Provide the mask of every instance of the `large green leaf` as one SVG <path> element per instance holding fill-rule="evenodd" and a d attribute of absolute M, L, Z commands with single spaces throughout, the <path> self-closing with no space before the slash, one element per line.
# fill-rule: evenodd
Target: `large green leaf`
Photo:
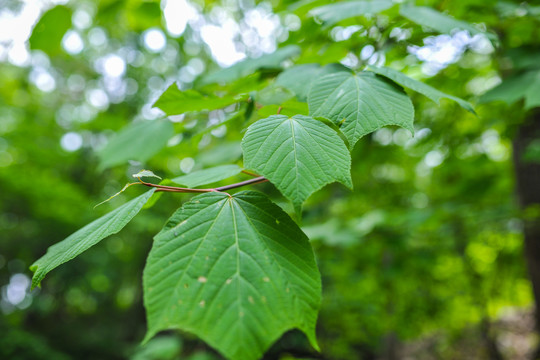
<path fill-rule="evenodd" d="M 322 67 L 317 64 L 304 64 L 300 65 L 294 66 L 280 73 L 276 79 L 275 84 L 286 88 L 293 92 L 300 101 L 306 101 L 309 90 L 314 80 L 318 77 L 323 75 L 340 71 L 348 71 L 347 68 L 340 64 L 332 64 Z"/>
<path fill-rule="evenodd" d="M 282 67 L 282 62 L 300 53 L 300 48 L 295 45 L 289 45 L 275 51 L 274 53 L 264 55 L 258 58 L 251 59 L 247 59 L 227 68 L 219 70 L 206 76 L 202 80 L 202 84 L 219 83 L 225 83 L 230 82 L 248 75 L 260 69 L 267 68 L 273 69 Z"/>
<path fill-rule="evenodd" d="M 463 108 L 471 113 L 475 114 L 474 109 L 470 103 L 462 99 L 442 92 L 424 83 L 411 78 L 399 71 L 385 67 L 369 67 L 369 70 L 386 77 L 390 79 L 404 87 L 411 89 L 424 95 L 436 103 L 439 104 L 441 98 L 446 98 L 456 102 Z"/>
<path fill-rule="evenodd" d="M 418 6 L 414 6 L 407 4 L 400 7 L 400 14 L 404 17 L 415 23 L 432 29 L 440 33 L 449 34 L 454 30 L 466 30 L 471 34 L 481 34 L 485 35 L 492 40 L 496 39 L 495 35 L 487 33 L 481 30 L 469 23 L 464 21 L 458 20 L 448 15 L 442 13 L 430 7 Z"/>
<path fill-rule="evenodd" d="M 529 71 L 524 73 L 506 78 L 501 84 L 492 89 L 487 92 L 480 98 L 480 102 L 503 101 L 510 105 L 521 99 L 525 99 L 524 109 L 529 109 L 540 106 L 540 71 Z"/>
<path fill-rule="evenodd" d="M 219 97 L 211 95 L 204 95 L 195 90 L 187 90 L 183 91 L 179 89 L 177 85 L 173 83 L 168 88 L 157 100 L 152 106 L 157 107 L 164 111 L 168 115 L 176 115 L 188 112 L 194 112 L 219 109 L 238 102 L 247 99 L 247 95 L 231 97 L 232 96 Z"/>
<path fill-rule="evenodd" d="M 218 166 L 193 172 L 186 175 L 183 175 L 172 179 L 173 182 L 184 185 L 188 187 L 192 188 L 203 185 L 214 183 L 228 178 L 238 174 L 243 170 L 238 165 L 221 165 L 223 166 Z"/>
<path fill-rule="evenodd" d="M 71 21 L 72 13 L 71 9 L 65 6 L 58 5 L 44 13 L 32 31 L 29 41 L 30 49 L 35 50 L 40 50 L 51 56 L 58 54 L 61 50 L 61 42 L 64 35 L 71 26 Z"/>
<path fill-rule="evenodd" d="M 337 133 L 326 125 L 308 116 L 298 115 L 290 117 L 283 115 L 275 115 L 258 121 L 249 127 L 242 141 L 242 147 L 244 154 L 244 166 L 264 176 L 278 188 L 282 194 L 291 200 L 297 210 L 310 195 L 327 184 L 336 181 L 341 182 L 347 186 L 352 187 L 350 172 L 351 159 L 348 149 Z"/>
<path fill-rule="evenodd" d="M 160 151 L 166 145 L 168 140 L 174 135 L 174 128 L 170 121 L 162 119 L 163 120 L 144 121 L 136 122 L 129 125 L 114 137 L 110 141 L 99 153 L 100 163 L 100 170 L 121 164 L 125 164 L 128 160 L 134 160 L 144 162 Z"/>
<path fill-rule="evenodd" d="M 340 127 L 350 143 L 351 147 L 363 136 L 387 125 L 396 125 L 401 126 L 413 132 L 414 110 L 411 100 L 402 89 L 371 72 L 363 72 L 356 74 L 345 72 L 339 72 L 320 77 L 313 84 L 308 96 L 308 102 L 311 116 L 327 118 Z"/>
<path fill-rule="evenodd" d="M 223 193 L 205 193 L 194 198 L 175 213 L 163 229 L 156 237 L 144 271 L 144 301 L 147 313 L 148 329 L 145 341 L 153 337 L 159 331 L 167 329 L 180 329 L 194 333 L 228 358 L 238 360 L 258 360 L 267 348 L 287 330 L 297 328 L 305 332 L 312 345 L 316 348 L 315 325 L 321 298 L 321 283 L 313 252 L 306 236 L 286 213 L 262 194 L 255 192 L 242 192 L 233 196 Z"/>
<path fill-rule="evenodd" d="M 62 241 L 52 246 L 47 250 L 46 254 L 32 264 L 30 268 L 34 273 L 32 281 L 32 287 L 38 286 L 47 273 L 64 263 L 72 259 L 107 237 L 120 231 L 138 213 L 155 191 L 155 188 L 152 189 L 92 222 L 71 235 Z"/>
<path fill-rule="evenodd" d="M 359 0 L 357 1 L 344 1 L 317 7 L 310 11 L 311 15 L 321 20 L 327 25 L 332 25 L 342 20 L 366 14 L 374 14 L 388 9 L 394 5 L 394 2 L 390 0 Z"/>

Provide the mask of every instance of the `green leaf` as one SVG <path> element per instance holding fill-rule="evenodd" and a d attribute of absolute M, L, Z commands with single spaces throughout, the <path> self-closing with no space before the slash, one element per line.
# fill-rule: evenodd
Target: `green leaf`
<path fill-rule="evenodd" d="M 243 95 L 232 97 L 231 96 L 219 97 L 211 95 L 204 95 L 197 91 L 193 90 L 189 90 L 181 91 L 176 84 L 171 84 L 167 89 L 157 100 L 153 105 L 154 107 L 158 107 L 168 115 L 168 116 L 182 114 L 188 112 L 208 111 L 211 110 L 220 109 L 227 106 L 247 99 L 248 95 Z"/>
<path fill-rule="evenodd" d="M 293 92 L 300 101 L 306 101 L 309 90 L 314 80 L 320 76 L 340 71 L 348 71 L 347 68 L 340 64 L 332 64 L 322 67 L 317 64 L 303 64 L 301 65 L 294 66 L 280 73 L 276 79 L 275 85 L 284 87 Z"/>
<path fill-rule="evenodd" d="M 335 24 L 342 20 L 368 14 L 375 14 L 388 9 L 394 5 L 393 1 L 387 0 L 361 0 L 359 1 L 344 1 L 318 7 L 310 11 L 310 14 L 324 22 L 328 26 Z"/>
<path fill-rule="evenodd" d="M 290 117 L 283 115 L 275 115 L 258 121 L 249 127 L 242 141 L 242 147 L 244 154 L 244 164 L 247 169 L 255 171 L 264 176 L 278 188 L 284 196 L 291 200 L 297 210 L 301 208 L 302 203 L 314 192 L 331 182 L 338 181 L 352 188 L 350 172 L 351 160 L 347 147 L 335 131 L 321 122 L 307 116 L 298 115 Z"/>
<path fill-rule="evenodd" d="M 132 123 L 125 128 L 108 142 L 105 148 L 98 153 L 100 160 L 100 169 L 102 170 L 117 165 L 124 164 L 129 160 L 133 160 L 145 162 L 167 145 L 167 141 L 174 135 L 174 128 L 170 121 L 162 119 L 163 120 L 143 121 Z"/>
<path fill-rule="evenodd" d="M 258 109 L 257 112 L 259 118 L 263 118 L 278 114 L 286 115 L 290 116 L 299 115 L 309 115 L 309 110 L 307 104 L 304 102 L 300 102 L 295 99 L 291 99 L 279 105 L 272 105 L 264 106 Z"/>
<path fill-rule="evenodd" d="M 527 89 L 525 96 L 525 100 L 524 109 L 526 110 L 540 106 L 540 71 L 533 74 L 533 79 L 531 85 Z"/>
<path fill-rule="evenodd" d="M 257 103 L 266 106 L 270 105 L 281 104 L 294 98 L 295 96 L 292 92 L 285 88 L 274 83 L 261 90 L 256 94 L 255 99 Z"/>
<path fill-rule="evenodd" d="M 131 30 L 138 31 L 144 31 L 151 27 L 159 27 L 161 24 L 161 10 L 159 1 L 153 0 L 145 1 L 139 4 L 135 2 L 130 2 L 128 6 L 124 5 L 124 10 L 126 13 L 127 22 Z M 134 9 L 129 7 L 134 6 Z"/>
<path fill-rule="evenodd" d="M 144 170 L 142 170 L 135 174 L 132 174 L 132 177 L 139 179 L 143 177 L 152 177 L 157 178 L 161 180 L 162 178 L 159 176 L 153 173 L 152 171 L 143 169 Z"/>
<path fill-rule="evenodd" d="M 321 298 L 321 283 L 312 248 L 306 236 L 285 212 L 262 194 L 255 192 L 242 192 L 232 196 L 222 193 L 207 193 L 194 198 L 175 213 L 161 232 L 157 235 L 148 259 L 143 278 L 145 307 L 147 312 L 148 330 L 145 341 L 153 337 L 159 331 L 167 329 L 180 329 L 194 333 L 229 359 L 248 360 L 258 360 L 267 348 L 289 329 L 297 328 L 305 332 L 312 345 L 316 348 L 315 325 Z"/>
<path fill-rule="evenodd" d="M 236 165 L 221 165 L 223 166 L 218 166 L 193 172 L 189 174 L 180 176 L 171 180 L 175 183 L 185 185 L 186 187 L 193 188 L 198 186 L 205 185 L 217 182 L 239 174 L 243 169 Z"/>
<path fill-rule="evenodd" d="M 500 84 L 480 97 L 480 102 L 484 103 L 494 101 L 503 101 L 510 105 L 521 99 L 525 99 L 524 109 L 526 110 L 536 107 L 540 105 L 540 71 L 531 71 L 508 77 Z"/>
<path fill-rule="evenodd" d="M 371 71 L 388 78 L 406 88 L 408 88 L 424 95 L 439 105 L 441 98 L 446 98 L 455 101 L 463 108 L 471 113 L 476 114 L 472 105 L 468 102 L 462 99 L 442 92 L 424 83 L 411 78 L 399 71 L 385 67 L 369 67 L 368 69 Z"/>
<path fill-rule="evenodd" d="M 272 69 L 281 68 L 284 61 L 300 53 L 300 48 L 295 45 L 289 45 L 275 51 L 274 53 L 264 55 L 258 58 L 251 59 L 247 59 L 227 68 L 219 70 L 206 76 L 202 79 L 202 84 L 221 83 L 227 83 L 251 74 L 260 69 Z"/>
<path fill-rule="evenodd" d="M 129 223 L 133 217 L 137 214 L 154 192 L 154 188 L 103 216 L 87 225 L 60 242 L 52 246 L 48 249 L 46 254 L 32 264 L 30 268 L 34 273 L 32 281 L 32 287 L 38 286 L 47 273 L 64 263 L 74 258 L 91 247 L 110 235 L 117 233 Z"/>
<path fill-rule="evenodd" d="M 40 50 L 46 53 L 50 56 L 54 56 L 61 52 L 61 42 L 64 35 L 71 26 L 71 21 L 72 13 L 71 9 L 65 6 L 59 5 L 45 12 L 35 26 L 29 39 L 30 50 Z"/>
<path fill-rule="evenodd" d="M 427 27 L 444 34 L 449 34 L 454 30 L 466 30 L 471 34 L 483 34 L 492 40 L 496 40 L 496 36 L 485 32 L 479 29 L 467 22 L 456 19 L 448 15 L 442 13 L 430 7 L 418 6 L 412 6 L 407 4 L 400 7 L 400 15 L 419 25 Z"/>
<path fill-rule="evenodd" d="M 398 86 L 383 79 L 370 72 L 362 72 L 358 74 L 339 72 L 320 77 L 313 84 L 308 96 L 308 103 L 311 116 L 327 118 L 340 127 L 352 147 L 363 136 L 387 125 L 397 125 L 413 132 L 414 110 L 411 100 Z"/>

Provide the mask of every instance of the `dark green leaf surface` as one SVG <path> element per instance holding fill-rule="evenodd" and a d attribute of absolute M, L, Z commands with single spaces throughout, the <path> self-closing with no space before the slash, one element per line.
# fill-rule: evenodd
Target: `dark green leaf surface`
<path fill-rule="evenodd" d="M 194 90 L 187 90 L 183 91 L 179 89 L 177 85 L 173 83 L 168 88 L 158 99 L 152 106 L 157 107 L 164 111 L 168 115 L 176 115 L 188 112 L 205 111 L 219 109 L 246 99 L 248 95 L 232 97 L 228 97 L 206 96 Z"/>
<path fill-rule="evenodd" d="M 383 76 L 388 78 L 404 87 L 411 89 L 424 95 L 436 103 L 439 104 L 441 98 L 444 98 L 452 100 L 458 103 L 463 108 L 471 113 L 475 114 L 473 106 L 468 102 L 462 99 L 442 92 L 424 83 L 411 78 L 399 71 L 385 67 L 369 67 L 369 70 Z"/>
<path fill-rule="evenodd" d="M 328 25 L 332 25 L 342 20 L 367 14 L 374 14 L 388 9 L 394 5 L 394 2 L 387 0 L 361 0 L 359 1 L 343 1 L 318 7 L 310 11 L 311 15 L 319 19 Z"/>
<path fill-rule="evenodd" d="M 145 341 L 153 337 L 159 331 L 167 329 L 180 329 L 194 333 L 231 360 L 258 360 L 267 348 L 287 330 L 297 328 L 305 332 L 312 345 L 316 348 L 315 325 L 321 298 L 321 286 L 320 277 L 309 241 L 299 228 L 281 209 L 262 194 L 254 192 L 243 192 L 232 196 L 222 193 L 207 193 L 194 198 L 175 213 L 163 229 L 156 237 L 144 271 L 144 301 L 147 313 L 148 331 Z"/>
<path fill-rule="evenodd" d="M 172 179 L 173 182 L 184 185 L 190 188 L 192 188 L 203 185 L 209 184 L 220 181 L 239 174 L 243 169 L 236 165 L 223 165 L 206 169 L 195 171 L 186 175 L 183 175 Z"/>
<path fill-rule="evenodd" d="M 295 45 L 289 45 L 275 51 L 274 53 L 264 55 L 258 58 L 251 59 L 247 59 L 229 67 L 210 74 L 202 79 L 202 84 L 221 83 L 225 83 L 230 82 L 248 75 L 260 69 L 267 68 L 273 69 L 282 67 L 282 62 L 300 53 L 300 48 Z"/>
<path fill-rule="evenodd" d="M 414 110 L 411 100 L 402 89 L 370 72 L 362 72 L 358 74 L 354 74 L 347 72 L 340 72 L 319 77 L 313 84 L 308 97 L 308 102 L 311 116 L 327 118 L 340 127 L 352 147 L 363 136 L 387 125 L 397 125 L 413 132 Z"/>
<path fill-rule="evenodd" d="M 244 166 L 264 176 L 278 188 L 282 194 L 292 201 L 296 209 L 300 208 L 303 202 L 314 192 L 331 182 L 339 181 L 347 186 L 352 187 L 350 172 L 351 159 L 348 149 L 337 133 L 325 124 L 307 116 L 298 115 L 290 117 L 283 115 L 275 115 L 258 121 L 249 127 L 243 139 L 242 144 L 244 155 Z"/>
<path fill-rule="evenodd" d="M 155 191 L 153 187 L 152 189 L 92 222 L 71 235 L 62 241 L 52 246 L 48 249 L 46 254 L 32 264 L 30 268 L 34 273 L 32 281 L 32 287 L 38 286 L 47 273 L 62 264 L 72 259 L 107 237 L 118 232 L 127 225 L 146 203 Z"/>
<path fill-rule="evenodd" d="M 112 138 L 102 151 L 99 152 L 100 164 L 100 169 L 105 169 L 117 165 L 124 164 L 129 160 L 134 160 L 144 162 L 160 151 L 166 145 L 168 140 L 174 135 L 174 128 L 170 121 L 162 119 L 163 120 L 144 121 L 136 122 L 129 125 Z"/>
<path fill-rule="evenodd" d="M 72 10 L 65 6 L 60 5 L 52 8 L 43 15 L 35 26 L 29 40 L 30 49 L 35 50 L 40 50 L 51 56 L 57 55 L 61 50 L 61 42 L 64 35 L 71 26 L 71 22 Z"/>

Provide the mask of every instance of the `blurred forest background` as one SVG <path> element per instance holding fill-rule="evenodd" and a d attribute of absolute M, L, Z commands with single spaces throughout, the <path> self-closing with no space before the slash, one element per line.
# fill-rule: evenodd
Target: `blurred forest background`
<path fill-rule="evenodd" d="M 175 80 L 184 90 L 196 84 L 200 76 L 249 58 L 262 56 L 291 44 L 302 48 L 271 65 L 240 65 L 238 87 L 250 82 L 268 84 L 281 69 L 296 63 L 341 63 L 358 70 L 369 64 L 394 67 L 441 90 L 474 102 L 478 117 L 443 99 L 440 106 L 420 95 L 411 92 L 416 111 L 414 138 L 407 130 L 387 127 L 361 139 L 353 152 L 353 193 L 336 183 L 313 195 L 306 204 L 302 226 L 314 245 L 323 281 L 323 302 L 317 328 L 322 354 L 313 353 L 300 333 L 287 333 L 265 356 L 270 359 L 525 359 L 533 357 L 537 345 L 534 284 L 540 284 L 539 214 L 540 192 L 540 72 L 540 8 L 521 1 L 416 1 L 487 30 L 488 36 L 459 30 L 444 34 L 415 24 L 392 8 L 383 12 L 324 24 L 312 10 L 329 1 L 177 0 L 151 1 L 135 0 L 0 0 L 0 359 L 220 359 L 218 354 L 192 335 L 175 332 L 162 334 L 142 349 L 139 345 L 146 329 L 141 290 L 142 269 L 153 238 L 173 210 L 189 195 L 166 195 L 150 210 L 142 212 L 127 228 L 50 274 L 41 288 L 30 291 L 30 265 L 53 244 L 139 193 L 131 188 L 112 201 L 93 210 L 93 206 L 115 193 L 139 170 L 146 167 L 168 178 L 222 163 L 241 163 L 240 134 L 236 121 L 251 121 L 278 108 L 274 103 L 237 113 L 236 108 L 168 118 L 165 126 L 154 126 L 163 116 L 151 103 Z M 130 155 L 106 146 L 120 130 Z M 270 194 L 287 209 L 292 210 L 270 184 L 256 187 Z"/>

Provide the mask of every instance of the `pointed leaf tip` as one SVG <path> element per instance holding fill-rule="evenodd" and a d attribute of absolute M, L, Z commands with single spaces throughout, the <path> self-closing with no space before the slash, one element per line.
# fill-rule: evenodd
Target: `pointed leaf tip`
<path fill-rule="evenodd" d="M 315 80 L 308 95 L 308 102 L 311 116 L 326 118 L 337 124 L 347 138 L 352 149 L 360 138 L 387 125 L 397 125 L 413 131 L 414 109 L 411 100 L 401 88 L 393 83 L 370 72 L 365 71 L 355 74 L 348 72 L 341 72 L 325 75 Z"/>
<path fill-rule="evenodd" d="M 297 328 L 304 332 L 314 347 L 319 349 L 315 338 L 315 326 L 321 299 L 321 281 L 312 249 L 306 236 L 288 215 L 263 194 L 250 191 L 236 194 L 232 197 L 222 193 L 206 193 L 193 198 L 174 214 L 165 227 L 156 237 L 143 276 L 144 300 L 148 321 L 148 333 L 144 341 L 148 340 L 159 331 L 167 329 L 181 329 L 194 333 L 229 359 L 236 360 L 256 360 L 286 331 Z"/>
<path fill-rule="evenodd" d="M 144 170 L 142 170 L 135 174 L 132 174 L 132 177 L 139 179 L 143 177 L 153 177 L 161 180 L 163 179 L 159 176 L 153 173 L 152 171 L 143 169 Z"/>
<path fill-rule="evenodd" d="M 62 264 L 74 258 L 91 247 L 110 235 L 117 233 L 127 225 L 131 220 L 141 209 L 155 191 L 155 187 L 146 192 L 85 226 L 62 241 L 50 247 L 44 255 L 33 263 L 30 268 L 34 273 L 32 280 L 32 287 L 38 286 L 45 276 L 51 271 Z"/>
<path fill-rule="evenodd" d="M 279 189 L 283 195 L 292 201 L 296 209 L 300 208 L 303 202 L 313 193 L 327 184 L 338 181 L 350 188 L 352 184 L 350 172 L 351 162 L 350 154 L 345 144 L 333 129 L 319 121 L 307 116 L 297 115 L 290 117 L 283 115 L 275 115 L 258 121 L 249 127 L 242 141 L 245 167 L 258 173 L 265 177 Z"/>

